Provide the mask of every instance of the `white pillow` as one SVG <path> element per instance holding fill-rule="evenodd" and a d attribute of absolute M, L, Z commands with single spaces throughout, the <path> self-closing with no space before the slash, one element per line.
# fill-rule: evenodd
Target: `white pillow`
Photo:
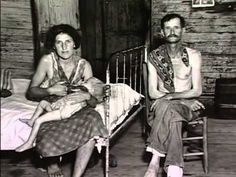
<path fill-rule="evenodd" d="M 124 120 L 125 117 L 135 104 L 136 106 L 144 96 L 140 94 L 134 90 L 129 86 L 125 84 L 121 83 L 116 83 L 118 84 L 110 84 L 111 86 L 111 93 L 109 105 L 110 107 L 110 121 L 111 129 L 112 129 Z M 105 123 L 105 108 L 104 110 L 105 102 L 98 104 L 95 109 L 100 113 L 103 120 Z"/>
<path fill-rule="evenodd" d="M 26 93 L 26 92 L 28 88 L 30 83 L 30 79 L 12 79 L 13 89 L 13 93 Z"/>

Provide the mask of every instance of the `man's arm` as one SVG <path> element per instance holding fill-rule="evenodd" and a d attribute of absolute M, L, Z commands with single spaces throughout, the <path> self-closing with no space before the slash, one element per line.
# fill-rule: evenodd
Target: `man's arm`
<path fill-rule="evenodd" d="M 148 60 L 147 62 L 148 70 L 148 89 L 149 95 L 151 99 L 157 99 L 162 97 L 166 95 L 166 93 L 164 92 L 162 92 L 157 89 L 158 87 L 158 78 L 156 70 L 152 63 Z"/>

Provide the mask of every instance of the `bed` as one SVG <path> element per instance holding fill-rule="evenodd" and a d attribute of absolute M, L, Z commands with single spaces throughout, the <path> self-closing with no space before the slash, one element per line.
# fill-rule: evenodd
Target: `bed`
<path fill-rule="evenodd" d="M 126 127 L 136 116 L 140 112 L 146 107 L 144 99 L 145 92 L 143 90 L 142 64 L 146 56 L 146 50 L 145 46 L 139 46 L 133 48 L 117 52 L 111 55 L 107 66 L 106 73 L 105 99 L 105 101 L 97 105 L 95 109 L 99 112 L 107 129 L 108 129 L 109 135 L 107 139 L 100 140 L 97 144 L 97 148 L 105 147 L 106 151 L 105 176 L 108 176 L 109 170 L 109 151 L 110 141 L 120 132 L 126 128 Z M 31 128 L 19 120 L 19 118 L 30 118 L 34 111 L 38 103 L 26 99 L 25 94 L 31 80 L 25 79 L 11 79 L 12 85 L 13 87 L 11 96 L 1 99 L 1 150 L 13 150 L 25 142 L 30 134 Z"/>

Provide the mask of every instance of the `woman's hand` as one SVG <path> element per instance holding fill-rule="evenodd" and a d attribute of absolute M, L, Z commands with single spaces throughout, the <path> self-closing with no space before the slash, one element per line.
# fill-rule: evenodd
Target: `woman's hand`
<path fill-rule="evenodd" d="M 197 100 L 182 100 L 181 103 L 184 104 L 189 107 L 192 111 L 196 111 L 201 109 L 205 109 L 205 107 L 202 103 Z"/>
<path fill-rule="evenodd" d="M 67 95 L 67 87 L 60 82 L 59 82 L 55 84 L 51 87 L 47 89 L 50 95 L 64 96 Z"/>

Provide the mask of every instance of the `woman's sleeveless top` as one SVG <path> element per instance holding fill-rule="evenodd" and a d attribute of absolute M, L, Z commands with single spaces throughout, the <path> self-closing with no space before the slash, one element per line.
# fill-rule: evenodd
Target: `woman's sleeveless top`
<path fill-rule="evenodd" d="M 70 85 L 80 85 L 80 83 L 84 81 L 84 77 L 83 75 L 85 67 L 85 66 L 87 63 L 88 62 L 84 59 L 77 57 L 79 56 L 74 56 L 78 58 L 76 58 L 76 66 L 73 70 L 71 74 L 70 78 L 67 78 L 63 70 L 62 66 L 61 66 L 55 53 L 53 51 L 50 55 L 53 62 L 51 63 L 53 63 L 51 68 L 53 72 L 53 74 L 52 78 L 50 78 L 46 77 L 44 81 L 41 83 L 40 87 L 45 88 L 51 87 L 52 86 L 58 82 L 62 82 L 66 84 L 65 85 L 69 86 Z"/>

